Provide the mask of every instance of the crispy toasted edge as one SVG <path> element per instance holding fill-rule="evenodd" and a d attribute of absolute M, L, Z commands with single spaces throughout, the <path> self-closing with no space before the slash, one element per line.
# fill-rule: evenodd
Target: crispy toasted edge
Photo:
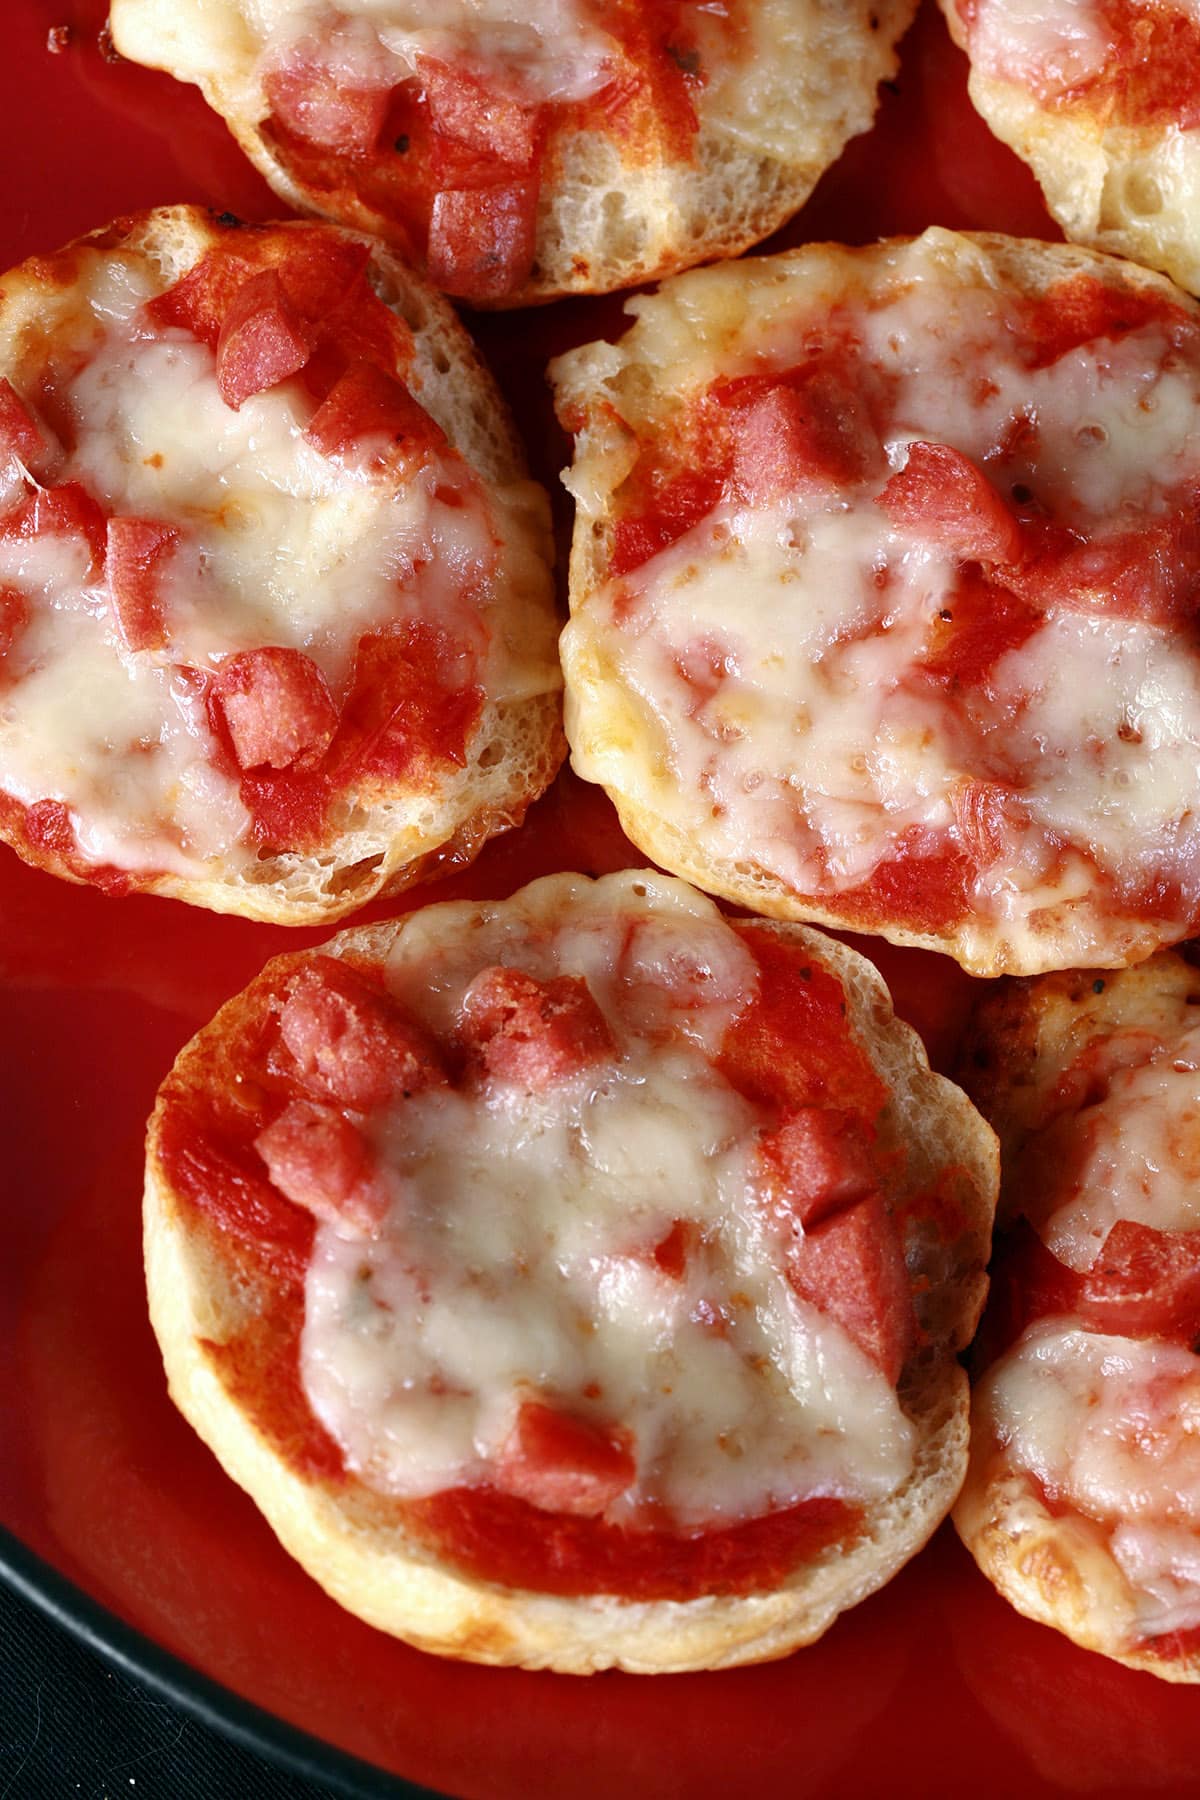
<path fill-rule="evenodd" d="M 1179 1657 L 1159 1655 L 1149 1645 L 1133 1651 L 1127 1648 L 1123 1625 L 1132 1615 L 1128 1586 L 1097 1531 L 1087 1520 L 1072 1514 L 1052 1516 L 1026 1478 L 996 1446 L 986 1391 L 974 1390 L 970 1416 L 971 1447 L 966 1479 L 951 1515 L 957 1533 L 983 1573 L 1018 1612 L 1065 1635 L 1081 1647 L 1174 1683 L 1200 1683 L 1200 1649 Z"/>
<path fill-rule="evenodd" d="M 1072 242 L 1128 258 L 1166 274 L 1192 292 L 1200 292 L 1200 134 L 1171 127 L 1109 124 L 1082 106 L 1059 109 L 1044 104 L 1019 83 L 988 76 L 972 63 L 968 80 L 969 97 L 991 131 L 1033 169 L 1052 216 Z M 953 40 L 967 52 L 967 36 L 953 0 L 938 0 Z"/>
<path fill-rule="evenodd" d="M 1105 1548 L 1099 1530 L 1077 1515 L 1054 1516 L 996 1441 L 986 1385 L 972 1393 L 970 1458 L 965 1483 L 952 1515 L 956 1531 L 986 1577 L 1020 1614 L 1058 1630 L 1081 1647 L 1175 1683 L 1200 1683 L 1200 1650 L 1183 1657 L 1165 1657 L 1148 1648 L 1126 1650 L 1121 1623 L 1130 1613 L 1128 1584 Z M 1164 951 L 1134 969 L 1119 971 L 1073 970 L 1001 984 L 978 1004 L 963 1041 L 957 1077 L 999 1135 L 1004 1169 L 1021 1146 L 1031 1125 L 1031 1105 L 1080 1049 L 1105 1027 L 1106 1017 L 1118 1009 L 1124 1024 L 1143 995 L 1153 995 L 1165 980 L 1185 994 L 1200 994 L 1200 971 L 1174 952 Z"/>
<path fill-rule="evenodd" d="M 146 1262 L 151 1318 L 161 1347 L 172 1397 L 230 1474 L 255 1499 L 284 1544 L 334 1599 L 368 1622 L 427 1650 L 477 1661 L 585 1673 L 611 1666 L 644 1672 L 726 1667 L 775 1658 L 819 1637 L 839 1613 L 877 1589 L 920 1549 L 949 1510 L 962 1482 L 967 1452 L 967 1382 L 954 1356 L 972 1337 L 986 1292 L 986 1265 L 998 1174 L 995 1138 L 959 1089 L 930 1071 L 916 1033 L 895 1018 L 881 977 L 859 954 L 800 926 L 766 928 L 801 943 L 844 981 L 852 1026 L 876 1047 L 879 1068 L 894 1090 L 894 1125 L 909 1147 L 915 1178 L 954 1168 L 967 1221 L 940 1324 L 944 1335 L 909 1361 L 901 1390 L 906 1409 L 918 1428 L 917 1464 L 898 1494 L 867 1510 L 864 1534 L 847 1553 L 832 1548 L 773 1593 L 678 1602 L 632 1602 L 608 1595 L 568 1599 L 461 1577 L 398 1527 L 384 1498 L 307 1480 L 282 1458 L 222 1382 L 219 1365 L 202 1345 L 227 1341 L 256 1308 L 255 1296 L 222 1265 L 213 1235 L 191 1227 L 177 1204 L 157 1149 L 163 1097 L 150 1124 L 144 1210 Z M 340 933 L 322 953 L 381 961 L 406 924 L 402 921 Z M 186 1085 L 198 1045 L 235 1027 L 253 1004 L 253 987 L 230 1002 L 180 1056 L 169 1081 Z M 634 871 L 605 880 L 627 886 L 637 878 L 668 897 L 681 886 L 668 877 Z M 581 877 L 551 877 L 539 885 L 552 909 Z"/>
<path fill-rule="evenodd" d="M 975 919 L 943 932 L 864 922 L 855 913 L 797 895 L 779 878 L 752 864 L 709 856 L 697 839 L 610 781 L 602 780 L 628 837 L 654 861 L 712 894 L 769 916 L 881 935 L 895 944 L 944 951 L 976 976 L 1031 975 L 1079 963 L 1080 917 L 1088 921 L 1088 962 L 1117 969 L 1146 958 L 1163 945 L 1162 929 L 1110 913 L 1094 916 L 1087 897 L 1040 910 L 1019 937 Z M 567 480 L 578 500 L 568 572 L 572 620 L 604 585 L 614 536 L 613 493 L 634 464 L 635 439 L 614 404 L 627 394 L 642 423 L 652 428 L 660 395 L 655 369 L 640 358 L 640 319 L 616 344 L 592 343 L 564 354 L 549 365 L 558 409 L 578 434 Z M 860 249 L 821 243 L 767 257 L 745 259 L 733 269 L 694 271 L 667 284 L 663 295 L 672 304 L 681 296 L 698 313 L 703 311 L 705 283 L 811 269 L 815 291 L 828 291 L 831 266 L 844 265 L 848 283 L 880 278 L 911 243 L 922 243 L 953 280 L 961 270 L 1036 297 L 1071 274 L 1089 273 L 1112 287 L 1150 288 L 1189 308 L 1196 305 L 1164 276 L 1089 249 L 987 233 L 956 233 L 934 226 L 919 239 L 896 238 Z M 608 680 L 589 644 L 569 628 L 560 644 L 566 683 L 565 719 L 573 766 L 587 780 L 586 765 L 610 734 L 614 691 L 624 703 L 622 684 Z M 656 297 L 637 301 L 638 313 L 654 317 L 663 301 Z"/>
<path fill-rule="evenodd" d="M 767 236 L 798 210 L 850 139 L 871 127 L 880 82 L 893 76 L 898 66 L 896 46 L 915 15 L 918 0 L 842 0 L 840 7 L 811 7 L 822 46 L 847 39 L 839 64 L 847 76 L 845 91 L 826 93 L 827 103 L 786 160 L 739 140 L 702 117 L 694 164 L 656 163 L 622 157 L 616 140 L 589 130 L 557 140 L 550 175 L 539 204 L 535 273 L 521 289 L 488 306 L 507 308 L 545 302 L 567 294 L 603 293 L 661 277 L 703 261 L 732 257 Z M 324 199 L 286 170 L 260 132 L 263 114 L 249 47 L 240 58 L 230 52 L 229 66 L 199 82 L 203 93 L 272 190 L 297 210 L 333 218 L 404 248 L 388 218 L 346 190 Z M 111 0 L 111 26 L 115 45 L 124 56 L 190 80 L 171 41 L 179 31 L 164 14 L 171 0 Z M 787 57 L 769 67 L 782 93 L 795 72 Z M 805 63 L 816 54 L 809 43 Z"/>
<path fill-rule="evenodd" d="M 378 895 L 398 892 L 432 874 L 470 862 L 489 837 L 520 823 L 529 805 L 550 785 L 565 755 L 559 687 L 553 661 L 553 555 L 548 498 L 528 477 L 522 448 L 499 391 L 449 303 L 430 284 L 373 241 L 369 276 L 377 293 L 414 333 L 414 365 L 420 399 L 487 488 L 512 488 L 507 531 L 544 570 L 547 691 L 500 703 L 488 698 L 470 741 L 466 766 L 414 791 L 406 783 L 378 783 L 355 810 L 365 814 L 365 823 L 332 828 L 315 851 L 282 853 L 214 877 L 127 872 L 128 890 L 167 895 L 216 911 L 289 926 L 332 923 Z M 170 285 L 215 245 L 236 245 L 237 232 L 340 230 L 324 221 L 286 221 L 262 227 L 223 222 L 201 207 L 180 204 L 127 215 L 76 240 L 50 259 L 35 256 L 3 275 L 6 305 L 13 293 L 45 281 L 44 271 L 79 247 L 144 255 Z M 0 827 L 0 835 L 27 861 L 71 881 L 87 883 L 50 853 L 40 854 Z"/>

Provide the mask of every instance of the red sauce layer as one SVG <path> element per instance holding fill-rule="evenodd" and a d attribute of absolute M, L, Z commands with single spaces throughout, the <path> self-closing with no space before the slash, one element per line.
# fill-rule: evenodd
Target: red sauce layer
<path fill-rule="evenodd" d="M 410 1513 L 426 1540 L 449 1552 L 459 1569 L 477 1578 L 559 1595 L 612 1594 L 630 1600 L 689 1600 L 705 1595 L 731 1596 L 772 1589 L 831 1545 L 849 1549 L 861 1532 L 862 1509 L 835 1498 L 820 1497 L 727 1527 L 684 1533 L 669 1529 L 624 1530 L 599 1520 L 554 1515 L 492 1490 L 458 1488 L 411 1505 Z"/>

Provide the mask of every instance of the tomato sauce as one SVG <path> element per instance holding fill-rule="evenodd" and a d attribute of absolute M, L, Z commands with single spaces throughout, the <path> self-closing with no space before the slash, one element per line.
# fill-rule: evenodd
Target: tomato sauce
<path fill-rule="evenodd" d="M 418 1533 L 449 1555 L 464 1573 L 482 1579 L 559 1595 L 613 1594 L 629 1600 L 689 1600 L 705 1595 L 739 1595 L 776 1588 L 789 1574 L 832 1545 L 850 1548 L 862 1530 L 862 1509 L 835 1498 L 816 1497 L 739 1524 L 684 1533 L 667 1529 L 623 1529 L 600 1520 L 549 1514 L 523 1501 L 486 1488 L 457 1488 L 407 1506 L 406 1513 Z"/>

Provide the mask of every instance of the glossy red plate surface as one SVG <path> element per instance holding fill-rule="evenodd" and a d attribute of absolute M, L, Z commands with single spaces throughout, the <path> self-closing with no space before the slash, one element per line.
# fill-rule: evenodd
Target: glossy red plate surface
<path fill-rule="evenodd" d="M 458 1666 L 417 1654 L 341 1613 L 297 1568 L 169 1404 L 143 1301 L 139 1236 L 141 1135 L 156 1086 L 182 1042 L 275 951 L 318 940 L 150 899 L 110 900 L 30 871 L 0 850 L 0 1055 L 4 1193 L 0 1208 L 0 1524 L 111 1616 L 111 1624 L 47 1573 L 25 1568 L 26 1589 L 61 1605 L 128 1661 L 277 1752 L 293 1726 L 317 1736 L 316 1767 L 365 1792 L 381 1792 L 379 1769 L 452 1793 L 506 1800 L 560 1792 L 644 1800 L 775 1791 L 790 1796 L 1131 1794 L 1194 1796 L 1200 1789 L 1200 1690 L 1176 1690 L 1088 1655 L 1013 1613 L 978 1575 L 948 1528 L 888 1589 L 842 1620 L 819 1646 L 779 1664 L 714 1676 L 580 1679 Z M 136 207 L 191 198 L 262 219 L 280 210 L 194 91 L 103 58 L 95 45 L 103 0 L 6 0 L 0 84 L 0 130 L 8 141 L 0 203 L 0 267 Z M 990 138 L 966 101 L 963 64 L 927 3 L 872 135 L 855 143 L 781 242 L 828 236 L 858 241 L 935 223 L 1050 234 L 1032 179 Z M 518 836 L 496 842 L 471 872 L 436 893 L 500 894 L 551 868 L 611 869 L 635 860 L 602 796 L 564 776 Z M 620 304 L 609 300 L 481 321 L 480 337 L 526 428 L 537 470 L 551 486 L 566 453 L 540 379 L 546 356 L 617 324 Z M 972 984 L 943 958 L 866 944 L 893 986 L 899 1009 L 925 1032 L 936 1061 L 949 1058 Z M 62 55 L 47 52 L 49 27 L 67 24 L 71 39 Z M 283 1723 L 254 1722 L 247 1700 Z"/>

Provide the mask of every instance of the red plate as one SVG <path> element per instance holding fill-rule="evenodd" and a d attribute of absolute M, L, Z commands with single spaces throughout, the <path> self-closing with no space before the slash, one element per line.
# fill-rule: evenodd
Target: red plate
<path fill-rule="evenodd" d="M 26 869 L 5 850 L 0 853 L 0 1035 L 8 1193 L 0 1212 L 0 1519 L 16 1538 L 6 1554 L 11 1577 L 114 1656 L 261 1747 L 362 1793 L 397 1792 L 382 1770 L 455 1794 L 512 1800 L 561 1790 L 566 1769 L 577 1800 L 618 1790 L 630 1800 L 775 1791 L 790 1796 L 1115 1793 L 1195 1796 L 1200 1769 L 1200 1694 L 1126 1672 L 1021 1619 L 993 1594 L 948 1530 L 886 1590 L 843 1619 L 817 1647 L 774 1665 L 711 1676 L 570 1678 L 477 1668 L 424 1657 L 343 1614 L 296 1566 L 169 1404 L 144 1308 L 139 1237 L 141 1137 L 156 1086 L 180 1045 L 274 953 L 315 939 L 150 899 L 110 900 Z M 190 198 L 264 219 L 280 210 L 193 89 L 103 59 L 95 43 L 104 0 L 7 0 L 0 86 L 9 149 L 0 204 L 0 268 L 133 208 Z M 1047 235 L 1052 231 L 1030 177 L 992 140 L 967 103 L 963 64 L 927 3 L 873 134 L 856 142 L 782 241 L 914 231 L 932 222 Z M 635 860 L 602 796 L 564 777 L 518 836 L 497 842 L 470 873 L 435 892 L 504 895 L 534 874 L 562 867 L 599 871 Z M 479 335 L 525 427 L 539 472 L 555 492 L 566 449 L 539 378 L 546 356 L 618 323 L 619 302 L 579 302 L 480 322 Z M 949 1058 L 972 984 L 942 957 L 866 944 L 893 985 L 899 1009 L 926 1033 L 936 1060 Z M 70 25 L 66 51 L 48 53 L 48 30 Z"/>

